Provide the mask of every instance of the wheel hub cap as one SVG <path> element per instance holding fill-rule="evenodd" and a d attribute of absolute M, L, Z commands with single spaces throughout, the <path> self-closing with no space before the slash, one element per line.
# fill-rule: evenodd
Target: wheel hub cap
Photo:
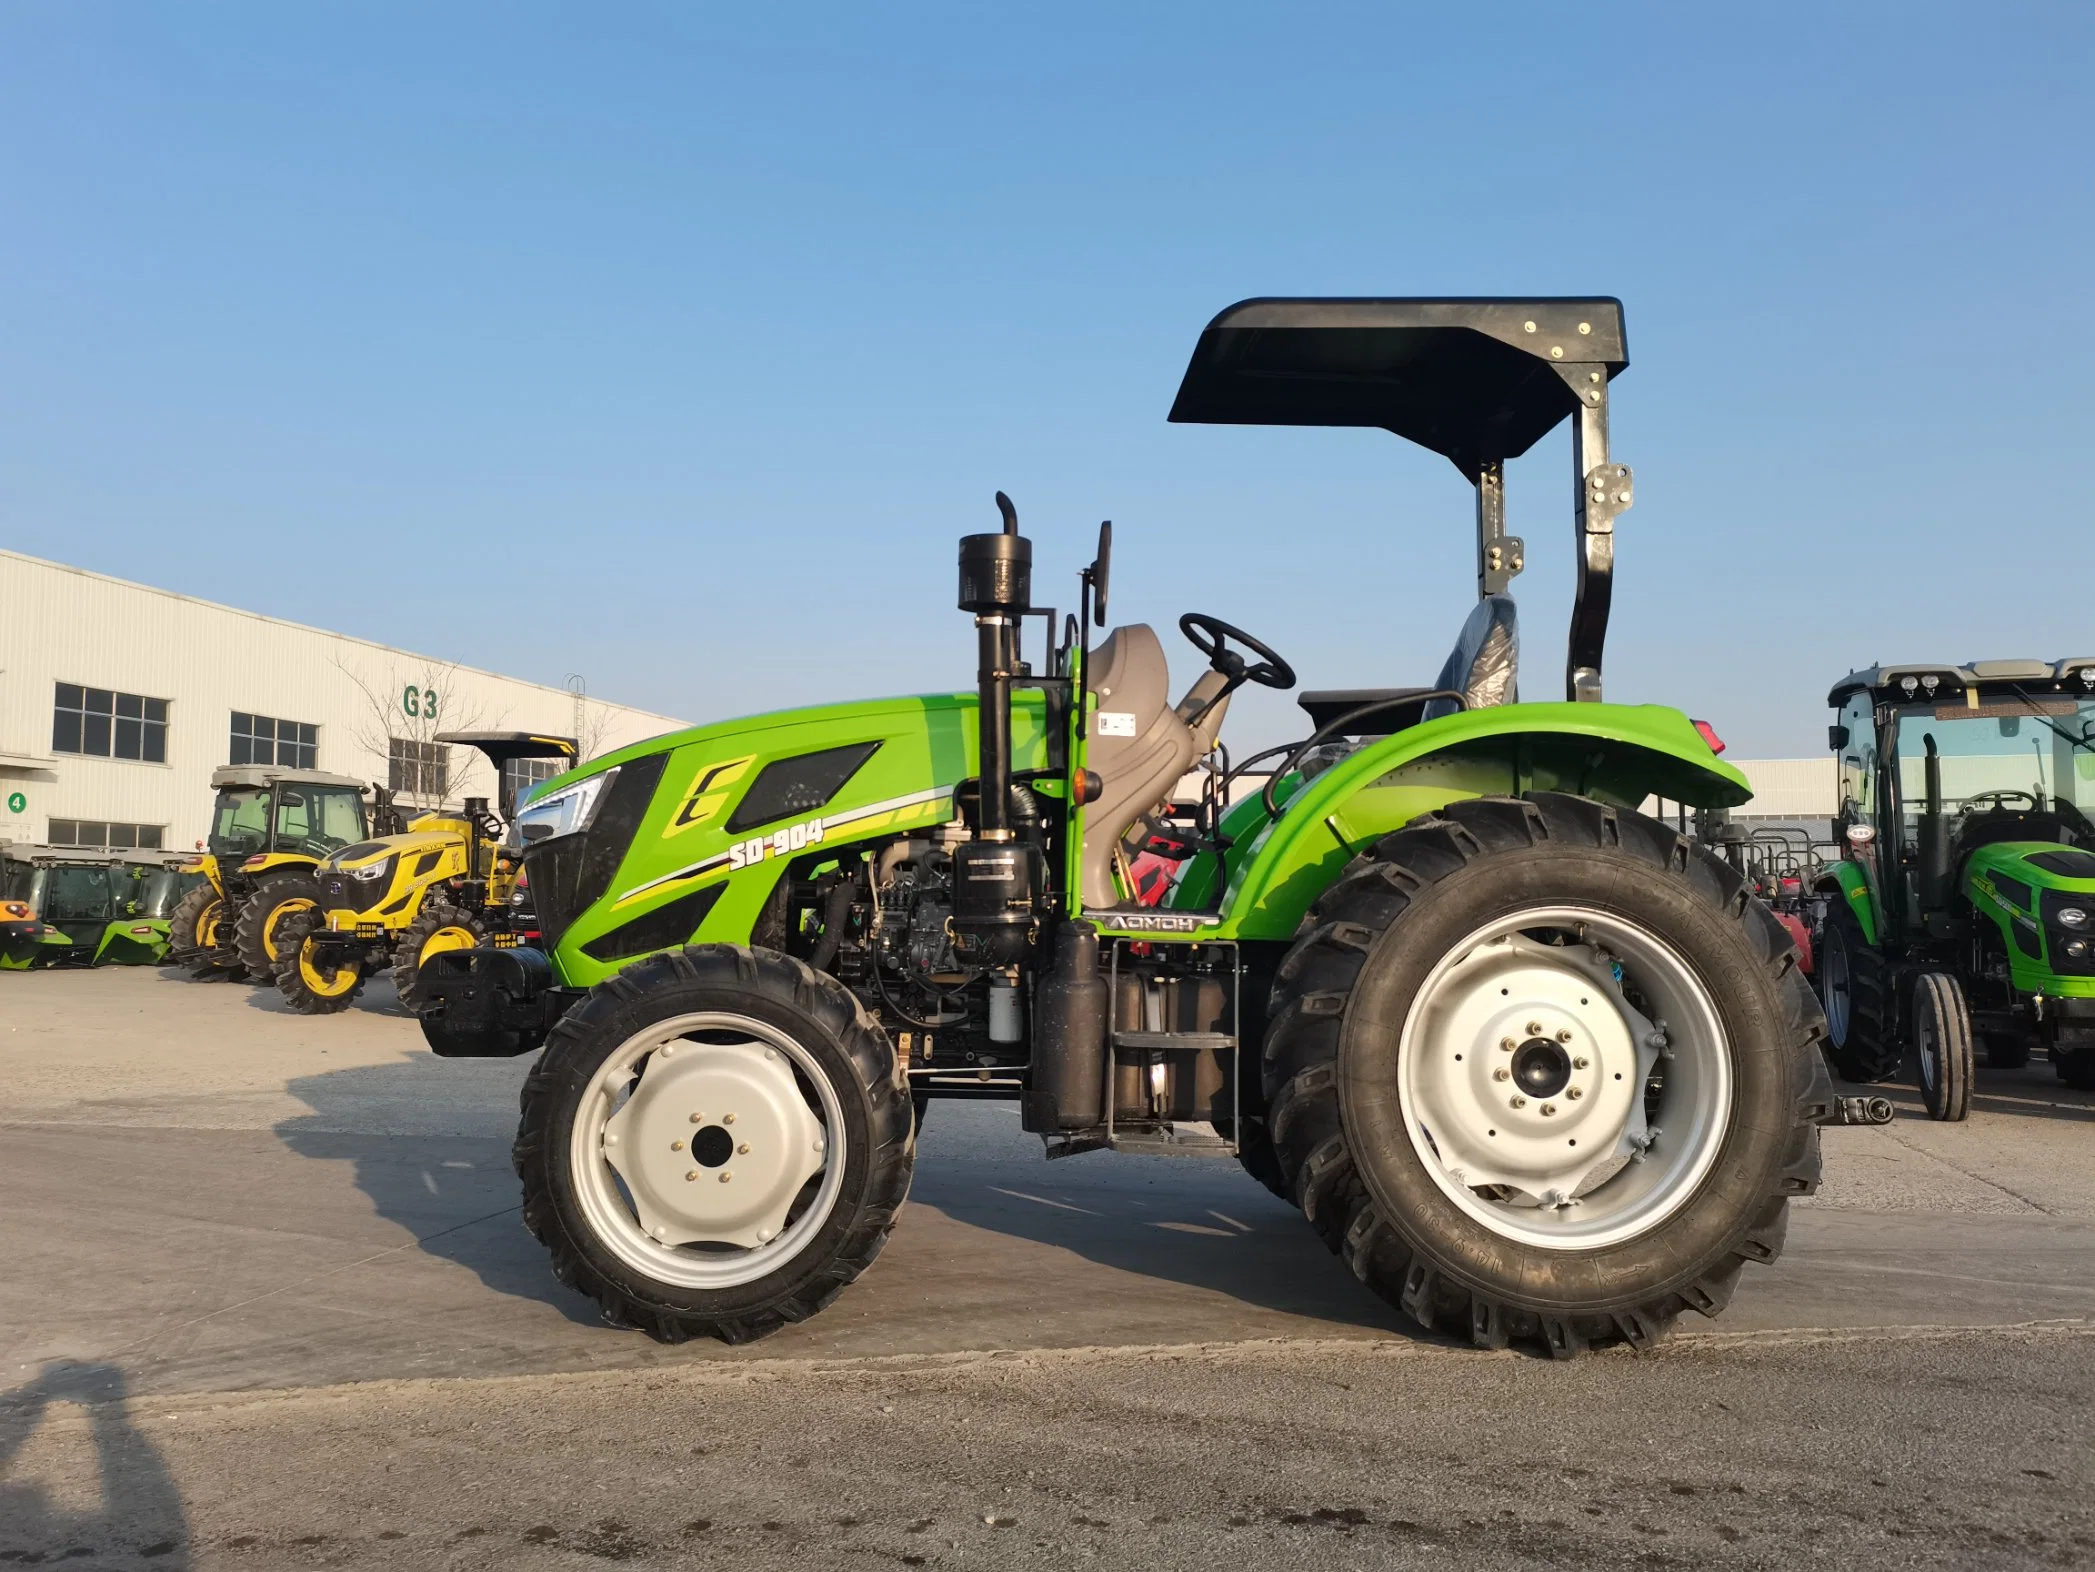
<path fill-rule="evenodd" d="M 684 1041 L 666 1045 L 649 1056 L 629 1098 L 604 1124 L 601 1155 L 624 1183 L 642 1227 L 654 1241 L 667 1245 L 710 1243 L 755 1247 L 777 1237 L 800 1190 L 824 1166 L 825 1131 L 799 1090 L 791 1065 L 776 1049 L 753 1042 L 725 1044 Z"/>

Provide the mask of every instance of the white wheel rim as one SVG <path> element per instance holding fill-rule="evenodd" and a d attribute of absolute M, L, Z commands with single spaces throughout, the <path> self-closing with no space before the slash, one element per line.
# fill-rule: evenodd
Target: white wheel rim
<path fill-rule="evenodd" d="M 1599 1249 L 1646 1233 L 1687 1203 L 1719 1155 L 1735 1095 L 1729 1042 L 1709 992 L 1686 959 L 1654 933 L 1617 915 L 1578 905 L 1524 909 L 1479 928 L 1443 957 L 1414 997 L 1398 1046 L 1399 1093 L 1413 1149 L 1436 1184 L 1463 1212 L 1504 1238 L 1554 1249 Z"/>
<path fill-rule="evenodd" d="M 836 1207 L 846 1166 L 847 1142 L 841 1100 L 813 1055 L 787 1033 L 744 1015 L 707 1011 L 665 1019 L 636 1033 L 607 1057 L 582 1093 L 570 1137 L 569 1160 L 581 1209 L 603 1245 L 634 1269 L 662 1283 L 700 1290 L 730 1289 L 777 1271 L 807 1247 Z"/>
<path fill-rule="evenodd" d="M 1828 1025 L 1828 1037 L 1835 1047 L 1845 1047 L 1850 1017 L 1850 984 L 1848 956 L 1844 936 L 1829 922 L 1824 929 L 1825 936 L 1821 958 L 1823 1003 Z"/>

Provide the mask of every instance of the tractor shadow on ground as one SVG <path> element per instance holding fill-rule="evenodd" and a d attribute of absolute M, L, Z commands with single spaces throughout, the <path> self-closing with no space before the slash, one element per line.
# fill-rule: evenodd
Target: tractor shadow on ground
<path fill-rule="evenodd" d="M 2012 1118 L 2053 1120 L 2074 1123 L 2095 1123 L 2095 1094 L 2073 1090 L 2058 1079 L 2049 1062 L 2040 1057 L 2020 1068 L 2000 1069 L 1979 1063 L 1971 1099 L 1971 1111 Z M 1900 1079 L 1863 1085 L 1840 1082 L 1837 1089 L 1844 1094 L 1888 1097 L 1896 1111 L 1895 1124 L 1932 1122 L 1909 1068 Z"/>
<path fill-rule="evenodd" d="M 508 1159 L 524 1062 L 513 1060 L 446 1060 L 415 1050 L 394 1061 L 292 1078 L 286 1088 L 313 1113 L 280 1122 L 273 1131 L 292 1153 L 318 1161 L 349 1164 L 354 1183 L 380 1217 L 402 1229 L 420 1253 L 470 1270 L 485 1287 L 502 1296 L 549 1305 L 575 1324 L 600 1325 L 594 1305 L 555 1280 L 544 1251 L 521 1225 L 519 1183 Z"/>
<path fill-rule="evenodd" d="M 1442 1341 L 1375 1296 L 1323 1245 L 1298 1211 L 1270 1194 L 1229 1158 L 1133 1158 L 1102 1152 L 1047 1163 L 1038 1138 L 1018 1132 L 1016 1110 L 1003 1105 L 933 1103 L 928 1113 L 909 1202 L 971 1227 L 1072 1254 L 1099 1266 L 1232 1299 L 1262 1311 L 1425 1341 Z M 966 1124 L 964 1132 L 939 1131 L 940 1122 Z M 1037 1268 L 1045 1282 L 1054 1265 L 1046 1259 Z"/>
<path fill-rule="evenodd" d="M 0 1394 L 0 1560 L 25 1565 L 71 1561 L 93 1567 L 148 1567 L 176 1572 L 191 1565 L 189 1528 L 179 1490 L 159 1451 L 130 1423 L 125 1373 L 114 1366 L 53 1361 L 22 1386 Z M 78 1488 L 79 1468 L 68 1469 L 67 1488 L 53 1489 L 54 1480 L 37 1477 L 39 1457 L 23 1457 L 44 1424 L 56 1420 L 54 1404 L 83 1412 L 94 1454 L 92 1491 Z M 84 1511 L 68 1504 L 92 1494 L 97 1505 Z M 68 1437 L 55 1443 L 59 1458 L 76 1449 Z"/>

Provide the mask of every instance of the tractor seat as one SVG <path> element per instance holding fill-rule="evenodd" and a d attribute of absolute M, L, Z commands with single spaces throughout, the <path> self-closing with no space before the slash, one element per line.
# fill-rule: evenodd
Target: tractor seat
<path fill-rule="evenodd" d="M 1455 646 L 1432 686 L 1425 688 L 1322 690 L 1301 693 L 1297 701 L 1318 730 L 1371 703 L 1388 706 L 1364 714 L 1341 735 L 1379 738 L 1423 721 L 1455 713 L 1457 705 L 1446 699 L 1425 700 L 1424 695 L 1437 691 L 1454 691 L 1464 694 L 1467 708 L 1476 709 L 1517 702 L 1518 631 L 1516 606 L 1509 594 L 1495 594 L 1481 599 L 1466 619 Z"/>

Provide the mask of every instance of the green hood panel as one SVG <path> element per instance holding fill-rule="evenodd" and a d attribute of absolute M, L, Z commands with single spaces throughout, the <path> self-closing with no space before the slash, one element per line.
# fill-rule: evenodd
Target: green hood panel
<path fill-rule="evenodd" d="M 2000 842 L 1978 848 L 1968 859 L 1962 877 L 1962 891 L 1978 915 L 1991 919 L 2001 932 L 2014 986 L 2020 990 L 2069 997 L 2095 997 L 2095 966 L 2089 958 L 2055 954 L 2053 949 L 2076 941 L 2078 935 L 2053 920 L 2061 907 L 2077 907 L 2089 913 L 2087 940 L 2095 949 L 2095 854 L 2051 842 Z"/>

